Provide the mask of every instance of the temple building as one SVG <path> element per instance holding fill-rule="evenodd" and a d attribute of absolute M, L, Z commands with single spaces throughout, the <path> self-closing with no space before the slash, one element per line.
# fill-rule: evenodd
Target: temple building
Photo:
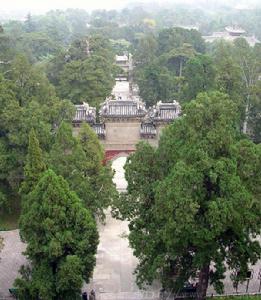
<path fill-rule="evenodd" d="M 168 103 L 159 102 L 154 106 L 146 110 L 145 104 L 137 97 L 133 97 L 126 99 L 115 99 L 109 98 L 100 106 L 99 117 L 100 123 L 96 123 L 96 109 L 85 103 L 81 105 L 76 105 L 76 112 L 73 120 L 74 132 L 77 133 L 81 124 L 85 122 L 91 126 L 98 136 L 106 151 L 134 151 L 137 143 L 142 140 L 148 141 L 152 145 L 157 147 L 160 135 L 163 128 L 178 117 L 181 111 L 180 104 L 176 101 Z"/>
<path fill-rule="evenodd" d="M 214 32 L 212 35 L 208 36 L 203 36 L 204 40 L 207 42 L 211 43 L 217 40 L 222 39 L 232 42 L 236 39 L 239 38 L 244 38 L 252 48 L 255 44 L 260 43 L 260 41 L 253 36 L 246 36 L 245 34 L 245 30 L 239 27 L 235 26 L 227 26 L 225 29 L 225 31 L 219 32 Z"/>
<path fill-rule="evenodd" d="M 116 57 L 116 64 L 122 68 L 122 73 L 118 74 L 115 85 L 110 96 L 100 106 L 99 112 L 94 108 L 85 103 L 75 106 L 76 110 L 75 116 L 72 122 L 74 127 L 74 133 L 77 134 L 82 123 L 86 122 L 91 126 L 96 133 L 104 147 L 105 151 L 118 152 L 129 152 L 134 151 L 137 143 L 142 140 L 147 140 L 152 146 L 157 146 L 162 129 L 168 124 L 174 120 L 180 115 L 181 107 L 177 101 L 166 103 L 160 101 L 153 107 L 147 108 L 139 96 L 139 90 L 137 85 L 133 83 L 130 76 L 132 69 L 132 59 L 130 54 Z"/>
<path fill-rule="evenodd" d="M 81 123 L 84 122 L 91 124 L 95 124 L 96 122 L 96 108 L 92 107 L 90 107 L 88 103 L 84 102 L 80 105 L 75 105 L 76 111 L 75 115 L 72 122 L 74 127 L 80 127 Z"/>

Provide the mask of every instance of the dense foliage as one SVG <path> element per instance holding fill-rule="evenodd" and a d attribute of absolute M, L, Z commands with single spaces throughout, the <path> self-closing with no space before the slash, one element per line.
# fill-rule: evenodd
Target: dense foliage
<path fill-rule="evenodd" d="M 197 294 L 198 300 L 205 297 L 208 282 L 214 285 L 217 291 L 222 291 L 224 274 L 228 268 L 239 274 L 234 280 L 244 279 L 250 263 L 255 263 L 261 256 L 260 243 L 254 239 L 260 232 L 261 209 L 260 205 L 261 161 L 261 148 L 240 135 L 238 129 L 239 113 L 236 105 L 226 95 L 219 92 L 201 93 L 197 98 L 186 105 L 183 116 L 164 131 L 157 151 L 147 144 L 139 144 L 136 153 L 128 158 L 126 166 L 126 178 L 128 182 L 128 192 L 116 205 L 121 216 L 130 221 L 129 227 L 130 231 L 129 240 L 139 261 L 136 271 L 138 284 L 152 283 L 153 279 L 160 279 L 164 287 L 178 290 L 190 278 L 195 278 L 199 271 Z"/>
<path fill-rule="evenodd" d="M 20 187 L 27 172 L 23 170 L 26 160 L 29 132 L 33 128 L 43 152 L 44 159 L 47 166 L 52 159 L 54 143 L 58 147 L 57 136 L 62 121 L 71 122 L 75 111 L 72 102 L 77 103 L 87 100 L 90 104 L 97 105 L 103 101 L 110 93 L 114 83 L 115 68 L 114 63 L 114 55 L 108 40 L 101 36 L 84 37 L 76 35 L 77 39 L 69 44 L 53 40 L 54 44 L 59 45 L 59 49 L 43 59 L 39 52 L 33 56 L 19 44 L 22 40 L 14 35 L 41 34 L 50 34 L 30 16 L 19 31 L 14 21 L 6 24 L 0 34 L 0 137 L 0 211 L 4 213 L 7 209 L 19 209 L 20 203 L 20 197 L 29 187 Z M 110 190 L 114 193 L 110 172 L 102 166 L 98 174 L 90 174 L 85 170 L 84 176 L 78 178 L 78 182 L 73 185 L 79 194 L 82 181 L 87 181 L 89 188 L 85 190 L 85 196 L 89 195 L 88 204 L 92 203 L 92 213 L 102 215 L 102 209 L 109 204 Z M 31 49 L 36 46 L 36 42 L 25 44 Z M 96 185 L 101 185 L 105 188 L 101 190 Z M 99 166 L 103 158 L 103 153 L 100 157 Z M 43 47 L 39 45 L 39 51 L 43 51 Z M 97 140 L 96 147 L 100 147 Z M 95 201 L 91 197 L 96 197 Z"/>
<path fill-rule="evenodd" d="M 19 299 L 81 299 L 81 288 L 84 281 L 88 282 L 95 265 L 95 257 L 98 241 L 98 235 L 95 222 L 89 211 L 85 209 L 81 201 L 74 192 L 70 191 L 68 184 L 63 178 L 58 176 L 53 171 L 49 170 L 43 174 L 35 187 L 27 196 L 23 203 L 22 215 L 20 222 L 20 233 L 23 240 L 27 242 L 26 255 L 31 262 L 30 266 L 26 266 L 22 267 L 21 272 L 22 277 L 16 280 L 15 285 L 18 289 L 18 293 Z"/>
<path fill-rule="evenodd" d="M 49 165 L 58 175 L 62 175 L 67 181 L 69 184 L 71 189 L 75 191 L 82 200 L 86 207 L 91 210 L 92 213 L 102 218 L 104 217 L 103 209 L 108 207 L 112 199 L 118 196 L 117 195 L 115 187 L 112 183 L 112 171 L 109 164 L 108 166 L 102 164 L 104 157 L 104 153 L 102 148 L 95 133 L 87 124 L 83 125 L 77 137 L 73 137 L 72 128 L 69 124 L 62 123 L 57 132 L 54 143 L 49 155 Z"/>
<path fill-rule="evenodd" d="M 134 56 L 137 66 L 135 70 L 134 79 L 138 83 L 140 90 L 140 95 L 145 101 L 147 105 L 151 105 L 160 100 L 167 102 L 175 99 L 182 103 L 188 102 L 195 98 L 198 93 L 207 91 L 216 90 L 227 93 L 240 109 L 241 113 L 241 120 L 240 125 L 242 132 L 246 133 L 256 142 L 260 142 L 260 113 L 259 115 L 261 100 L 260 94 L 261 54 L 261 48 L 260 43 L 251 48 L 244 39 L 236 39 L 234 44 L 222 41 L 216 42 L 205 54 L 205 44 L 197 31 L 178 28 L 172 29 L 163 29 L 156 38 L 150 34 L 141 38 Z"/>
<path fill-rule="evenodd" d="M 94 11 L 90 13 L 78 9 L 58 10 L 37 16 L 28 14 L 25 21 L 9 20 L 0 25 L 0 217 L 13 210 L 12 201 L 19 210 L 22 201 L 21 236 L 29 244 L 26 253 L 32 265 L 21 269 L 22 278 L 17 280 L 22 299 L 78 299 L 83 280 L 88 281 L 94 266 L 98 239 L 94 217 L 104 217 L 104 211 L 114 200 L 115 214 L 130 221 L 130 243 L 140 261 L 136 271 L 138 284 L 150 283 L 156 278 L 160 279 L 164 287 L 181 287 L 185 280 L 199 273 L 199 296 L 204 297 L 207 281 L 213 283 L 219 292 L 222 288 L 221 280 L 228 265 L 239 274 L 234 280 L 242 279 L 248 268 L 247 263 L 256 261 L 260 254 L 260 246 L 253 240 L 260 230 L 260 191 L 261 91 L 261 46 L 250 47 L 244 39 L 237 39 L 233 44 L 222 41 L 207 46 L 201 35 L 221 30 L 228 25 L 236 23 L 246 29 L 248 35 L 254 34 L 261 40 L 261 10 L 238 10 L 227 5 L 219 6 L 205 3 L 194 8 L 184 5 L 167 4 L 162 7 L 153 7 L 149 4 L 126 8 L 121 11 Z M 97 137 L 88 125 L 84 125 L 74 137 L 70 123 L 75 112 L 74 104 L 86 102 L 97 108 L 111 93 L 117 69 L 114 63 L 114 55 L 132 52 L 135 66 L 133 77 L 147 106 L 155 105 L 159 100 L 166 101 L 178 100 L 182 104 L 183 116 L 164 131 L 157 150 L 146 144 L 138 144 L 136 153 L 129 158 L 126 167 L 126 177 L 129 183 L 128 194 L 118 199 L 109 166 L 103 166 L 104 154 Z M 191 28 L 195 24 L 200 30 Z"/>
<path fill-rule="evenodd" d="M 0 188 L 1 194 L 5 198 L 15 194 L 19 199 L 17 193 L 24 176 L 23 167 L 24 167 L 28 143 L 28 134 L 33 127 L 44 152 L 49 151 L 52 143 L 54 128 L 60 124 L 62 120 L 71 120 L 75 110 L 69 101 L 61 101 L 56 95 L 53 86 L 51 86 L 43 72 L 37 67 L 30 64 L 24 56 L 17 56 L 7 68 L 0 77 L 0 153 L 0 163 L 1 167 L 0 176 Z"/>
<path fill-rule="evenodd" d="M 68 50 L 61 51 L 51 59 L 47 66 L 47 74 L 49 79 L 54 85 L 59 96 L 71 100 L 74 104 L 79 104 L 85 101 L 92 105 L 97 106 L 104 101 L 106 97 L 110 96 L 115 81 L 114 80 L 117 68 L 114 64 L 114 56 L 109 41 L 105 38 L 101 36 L 93 36 L 89 38 L 84 38 L 74 41 Z"/>

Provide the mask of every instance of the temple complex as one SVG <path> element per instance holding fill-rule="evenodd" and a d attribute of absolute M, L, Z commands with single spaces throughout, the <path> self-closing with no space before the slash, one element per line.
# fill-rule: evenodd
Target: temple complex
<path fill-rule="evenodd" d="M 245 30 L 237 26 L 227 26 L 225 29 L 225 31 L 219 32 L 214 32 L 212 35 L 208 36 L 203 36 L 206 42 L 210 42 L 211 43 L 217 40 L 222 39 L 232 42 L 236 39 L 239 38 L 244 38 L 248 43 L 251 47 L 260 42 L 255 36 L 246 36 L 245 34 Z"/>
<path fill-rule="evenodd" d="M 131 56 L 123 55 L 125 56 L 116 56 L 116 61 L 117 65 L 121 66 L 124 71 L 116 79 L 116 83 L 112 91 L 112 95 L 106 99 L 104 103 L 102 103 L 98 113 L 94 107 L 90 107 L 87 102 L 80 105 L 76 105 L 76 113 L 73 121 L 74 131 L 77 135 L 79 128 L 84 121 L 91 126 L 98 136 L 105 149 L 106 153 L 118 153 L 123 152 L 128 153 L 134 151 L 137 143 L 142 140 L 147 141 L 154 146 L 158 146 L 159 137 L 161 132 L 164 127 L 178 117 L 181 111 L 179 103 L 175 100 L 168 103 L 164 103 L 159 101 L 154 107 L 146 108 L 145 104 L 139 96 L 137 85 L 133 84 L 131 80 L 132 63 Z M 99 122 L 95 121 L 99 118 Z"/>
<path fill-rule="evenodd" d="M 146 110 L 145 104 L 139 98 L 117 99 L 108 98 L 101 106 L 99 113 L 100 123 L 95 122 L 97 117 L 95 108 L 91 107 L 86 103 L 80 105 L 76 105 L 76 113 L 73 120 L 74 132 L 77 133 L 82 123 L 85 122 L 91 126 L 98 136 L 106 151 L 120 151 L 125 152 L 134 151 L 137 143 L 142 140 L 147 141 L 153 146 L 157 146 L 161 131 L 165 126 L 178 117 L 180 113 L 180 107 L 179 103 L 175 101 L 168 103 L 159 102 L 154 106 Z"/>

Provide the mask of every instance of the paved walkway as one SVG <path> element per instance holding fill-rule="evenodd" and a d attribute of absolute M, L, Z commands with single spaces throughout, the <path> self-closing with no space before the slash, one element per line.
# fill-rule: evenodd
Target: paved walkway
<path fill-rule="evenodd" d="M 106 214 L 106 225 L 99 224 L 100 240 L 97 256 L 97 262 L 92 281 L 88 287 L 85 285 L 84 290 L 94 288 L 97 296 L 97 300 L 122 300 L 157 299 L 158 289 L 154 295 L 150 292 L 141 292 L 135 284 L 135 277 L 133 274 L 137 261 L 128 245 L 128 241 L 125 236 L 128 232 L 128 226 L 127 222 L 123 222 L 112 218 L 109 209 Z M 0 255 L 1 259 L 0 264 L 0 299 L 8 299 L 9 294 L 8 290 L 12 285 L 15 278 L 17 277 L 20 266 L 26 262 L 26 260 L 22 253 L 25 249 L 26 245 L 21 242 L 18 230 L 1 232 L 0 234 L 4 239 L 4 247 Z M 126 157 L 120 157 L 113 162 L 112 166 L 115 170 L 114 181 L 119 191 L 126 191 L 127 183 L 124 177 L 124 172 L 123 167 L 126 161 Z"/>
<path fill-rule="evenodd" d="M 7 299 L 8 296 L 10 296 L 8 290 L 10 288 L 13 286 L 14 279 L 17 277 L 20 266 L 24 264 L 26 260 L 22 253 L 25 250 L 26 246 L 25 244 L 21 242 L 18 230 L 0 232 L 0 234 L 4 239 L 4 247 L 1 252 L 0 255 L 0 299 Z"/>
<path fill-rule="evenodd" d="M 97 264 L 93 274 L 93 278 L 88 286 L 84 286 L 83 290 L 95 289 L 98 300 L 154 300 L 158 299 L 159 286 L 150 288 L 149 291 L 140 291 L 135 283 L 135 277 L 133 274 L 137 261 L 128 245 L 128 239 L 125 237 L 128 232 L 128 226 L 127 222 L 123 222 L 112 218 L 109 209 L 106 214 L 106 225 L 99 224 L 100 240 L 97 256 Z M 5 299 L 9 299 L 9 294 L 8 290 L 12 285 L 15 278 L 17 277 L 20 266 L 26 262 L 25 258 L 22 254 L 26 245 L 21 242 L 18 230 L 1 232 L 0 234 L 4 239 L 4 247 L 0 255 L 0 300 Z M 260 270 L 261 261 L 257 265 L 252 267 L 252 273 L 250 283 L 245 282 L 238 287 L 238 293 L 244 293 L 248 290 L 249 293 L 261 291 L 261 268 Z M 115 182 L 119 191 L 124 191 L 127 186 L 124 176 L 124 172 L 123 167 L 127 157 L 120 157 L 113 162 L 112 166 L 115 170 L 114 182 Z M 225 281 L 225 287 L 226 293 L 236 293 L 229 278 L 229 273 Z M 211 286 L 208 290 L 209 294 L 214 293 L 213 289 Z"/>
<path fill-rule="evenodd" d="M 129 223 L 113 219 L 110 214 L 109 209 L 106 214 L 106 225 L 99 224 L 100 240 L 97 257 L 97 264 L 94 273 L 93 279 L 87 289 L 95 288 L 98 300 L 121 300 L 158 299 L 158 288 L 155 289 L 155 292 L 151 291 L 143 292 L 139 290 L 135 283 L 135 277 L 133 273 L 137 263 L 137 259 L 133 255 L 132 249 L 128 246 L 128 240 L 126 236 L 128 233 L 128 224 Z M 112 167 L 115 171 L 114 181 L 118 190 L 121 192 L 127 189 L 127 183 L 124 177 L 124 171 L 123 167 L 126 161 L 126 157 L 119 157 L 112 163 Z"/>

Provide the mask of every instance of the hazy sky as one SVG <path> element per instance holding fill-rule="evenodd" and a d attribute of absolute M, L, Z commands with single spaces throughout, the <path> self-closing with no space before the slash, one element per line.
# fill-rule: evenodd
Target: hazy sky
<path fill-rule="evenodd" d="M 124 7 L 127 3 L 133 2 L 133 0 L 0 0 L 0 10 L 21 10 L 42 11 L 46 11 L 51 9 L 82 8 L 87 10 L 100 9 L 105 9 L 120 8 Z M 142 0 L 142 2 L 148 2 L 148 0 Z"/>
<path fill-rule="evenodd" d="M 237 4 L 242 3 L 249 5 L 255 3 L 260 3 L 259 0 L 0 0 L 0 11 L 18 11 L 45 12 L 52 9 L 80 8 L 88 10 L 99 9 L 121 9 L 129 3 L 138 2 L 146 2 L 144 3 L 152 2 L 161 3 L 168 2 L 195 3 L 215 4 L 221 2 L 225 3 L 229 3 L 233 5 Z"/>

